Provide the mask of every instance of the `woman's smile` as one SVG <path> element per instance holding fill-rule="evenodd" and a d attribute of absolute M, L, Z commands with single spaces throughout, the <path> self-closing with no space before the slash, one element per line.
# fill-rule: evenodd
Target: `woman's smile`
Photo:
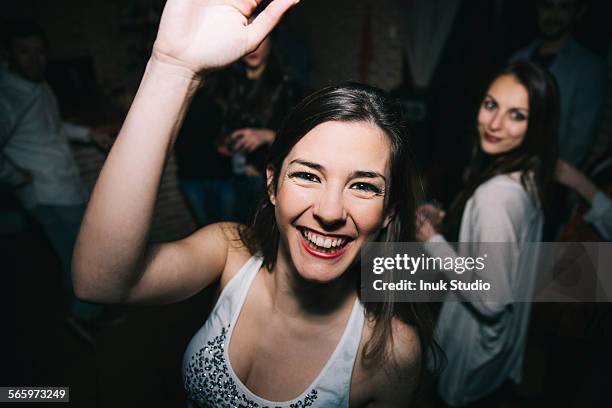
<path fill-rule="evenodd" d="M 352 240 L 349 236 L 335 235 L 329 235 L 317 232 L 313 230 L 303 227 L 298 227 L 297 230 L 301 238 L 301 242 L 306 252 L 316 257 L 324 259 L 334 259 L 343 255 L 351 245 Z"/>
<path fill-rule="evenodd" d="M 488 133 L 485 132 L 483 136 L 486 141 L 494 144 L 503 141 L 503 139 L 498 137 L 493 136 Z"/>
<path fill-rule="evenodd" d="M 358 258 L 361 247 L 365 242 L 374 240 L 385 223 L 385 199 L 386 181 L 389 177 L 389 148 L 387 138 L 381 129 L 368 122 L 332 122 L 321 123 L 310 131 L 296 144 L 283 163 L 276 192 L 271 199 L 275 206 L 276 217 L 281 237 L 279 256 L 286 259 L 304 279 L 322 282 L 326 282 L 339 278 Z"/>

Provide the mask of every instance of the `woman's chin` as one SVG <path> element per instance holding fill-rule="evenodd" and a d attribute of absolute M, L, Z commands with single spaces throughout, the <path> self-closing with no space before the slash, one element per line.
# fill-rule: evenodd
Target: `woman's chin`
<path fill-rule="evenodd" d="M 506 151 L 495 146 L 490 146 L 489 144 L 485 143 L 481 143 L 480 147 L 482 152 L 487 155 L 493 156 L 501 154 L 505 152 Z"/>
<path fill-rule="evenodd" d="M 332 283 L 339 280 L 343 275 L 345 271 L 338 271 L 330 270 L 330 268 L 326 268 L 325 270 L 320 270 L 317 268 L 310 268 L 310 267 L 303 270 L 298 269 L 297 272 L 302 280 L 311 284 L 324 285 Z"/>

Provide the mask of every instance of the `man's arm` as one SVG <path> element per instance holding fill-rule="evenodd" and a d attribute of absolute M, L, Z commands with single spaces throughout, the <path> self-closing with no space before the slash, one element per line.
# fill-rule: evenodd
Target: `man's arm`
<path fill-rule="evenodd" d="M 64 121 L 61 127 L 61 132 L 68 140 L 80 143 L 92 143 L 97 145 L 105 151 L 109 150 L 114 141 L 110 134 L 100 129 L 83 126 Z"/>
<path fill-rule="evenodd" d="M 61 124 L 61 132 L 68 140 L 76 142 L 85 143 L 90 143 L 92 140 L 91 136 L 91 132 L 89 128 L 84 126 L 78 125 L 65 121 Z"/>
<path fill-rule="evenodd" d="M 30 183 L 32 181 L 32 177 L 30 173 L 17 167 L 2 153 L 0 156 L 0 181 L 10 185 L 12 187 L 17 188 Z"/>
<path fill-rule="evenodd" d="M 11 120 L 11 114 L 10 110 L 5 103 L 0 103 L 0 181 L 9 184 L 10 186 L 17 187 L 27 184 L 31 181 L 31 176 L 28 172 L 21 169 L 17 166 L 5 155 L 4 150 L 5 147 L 13 133 L 13 120 Z"/>

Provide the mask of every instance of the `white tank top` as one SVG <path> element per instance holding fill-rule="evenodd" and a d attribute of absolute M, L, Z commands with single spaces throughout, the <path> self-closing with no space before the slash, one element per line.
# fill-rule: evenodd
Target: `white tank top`
<path fill-rule="evenodd" d="M 190 407 L 260 407 L 278 408 L 311 407 L 348 407 L 351 377 L 356 356 L 361 337 L 365 315 L 363 306 L 356 300 L 346 327 L 342 336 L 332 355 L 314 381 L 297 397 L 289 401 L 278 402 L 265 400 L 251 392 L 240 380 L 232 369 L 228 355 L 230 341 L 232 332 L 252 281 L 261 267 L 263 260 L 259 257 L 254 256 L 239 270 L 222 291 L 216 304 L 206 322 L 190 341 L 183 358 L 183 379 Z"/>

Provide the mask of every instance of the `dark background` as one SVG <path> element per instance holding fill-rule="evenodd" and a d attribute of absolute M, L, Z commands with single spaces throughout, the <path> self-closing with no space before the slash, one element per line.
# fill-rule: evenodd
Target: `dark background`
<path fill-rule="evenodd" d="M 481 93 L 491 77 L 514 51 L 528 44 L 536 36 L 535 13 L 532 0 L 464 0 L 438 63 L 430 87 L 416 90 L 411 84 L 410 69 L 404 61 L 401 33 L 400 0 L 303 0 L 282 22 L 278 43 L 288 62 L 292 63 L 297 77 L 310 89 L 343 80 L 360 80 L 394 92 L 398 96 L 424 101 L 428 111 L 425 120 L 412 123 L 415 133 L 427 140 L 430 152 L 417 158 L 431 183 L 430 194 L 445 203 L 457 192 L 460 173 L 467 157 L 469 139 Z M 61 315 L 59 264 L 41 234 L 6 192 L 1 195 L 0 262 L 3 309 L 1 336 L 8 344 L 2 347 L 0 385 L 54 385 L 71 387 L 72 406 L 184 406 L 180 365 L 182 353 L 191 336 L 204 321 L 214 295 L 214 288 L 178 305 L 154 308 L 126 308 L 129 318 L 127 323 L 100 332 L 95 346 L 85 344 L 66 330 Z M 90 125 L 121 121 L 142 73 L 153 42 L 163 1 L 125 0 L 88 1 L 78 0 L 21 0 L 3 3 L 2 17 L 27 17 L 39 22 L 47 32 L 50 45 L 49 80 L 59 97 L 65 117 Z M 610 1 L 594 0 L 575 36 L 581 43 L 608 60 L 612 27 Z M 103 159 L 77 153 L 84 176 L 91 185 Z M 189 232 L 189 227 L 171 229 L 176 217 L 165 220 L 158 234 L 158 239 L 170 239 Z M 538 361 L 526 374 L 532 383 L 526 387 L 537 391 Z"/>

